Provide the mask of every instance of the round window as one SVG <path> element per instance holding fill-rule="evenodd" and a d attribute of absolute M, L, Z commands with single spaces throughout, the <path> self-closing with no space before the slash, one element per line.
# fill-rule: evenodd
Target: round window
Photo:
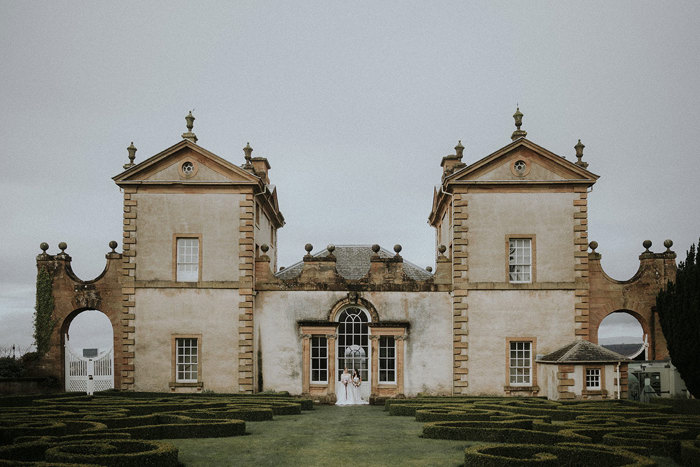
<path fill-rule="evenodd" d="M 182 171 L 185 176 L 190 176 L 192 175 L 194 171 L 194 167 L 193 163 L 188 161 L 182 164 Z"/>
<path fill-rule="evenodd" d="M 527 170 L 527 165 L 524 160 L 519 160 L 514 163 L 513 167 L 515 172 L 519 175 L 524 175 Z"/>

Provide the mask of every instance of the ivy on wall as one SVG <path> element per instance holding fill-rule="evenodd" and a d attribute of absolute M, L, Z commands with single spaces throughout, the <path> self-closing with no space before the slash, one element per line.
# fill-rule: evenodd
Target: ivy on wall
<path fill-rule="evenodd" d="M 50 345 L 50 338 L 57 321 L 53 317 L 54 304 L 53 293 L 53 278 L 46 268 L 40 268 L 37 277 L 36 304 L 34 318 L 34 337 L 38 354 L 42 356 L 48 352 Z"/>

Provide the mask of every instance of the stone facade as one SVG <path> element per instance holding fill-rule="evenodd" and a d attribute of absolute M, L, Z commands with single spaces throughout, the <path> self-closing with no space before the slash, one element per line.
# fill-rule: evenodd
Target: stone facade
<path fill-rule="evenodd" d="M 576 146 L 578 160 L 574 163 L 526 139 L 517 113 L 512 143 L 481 159 L 466 165 L 461 141 L 442 161 L 443 177 L 434 194 L 429 223 L 436 228 L 435 271 L 422 270 L 403 258 L 398 244 L 393 253 L 375 245 L 333 245 L 315 254 L 310 244 L 300 262 L 285 269 L 277 267 L 277 230 L 284 225 L 266 158 L 252 156 L 252 147 L 244 147 L 245 162 L 239 167 L 199 146 L 192 130 L 194 118 L 188 114 L 188 129 L 180 142 L 136 165 L 133 143 L 129 148 L 129 162 L 114 180 L 123 192 L 123 252 L 109 252 L 106 273 L 92 281 L 83 282 L 72 275 L 68 254 L 37 256 L 37 266 L 53 273 L 58 325 L 45 364 L 61 377 L 63 337 L 73 316 L 86 309 L 99 309 L 109 316 L 115 332 L 115 386 L 124 390 L 250 392 L 266 390 L 307 393 L 324 400 L 334 401 L 341 365 L 360 364 L 370 396 L 391 398 L 419 393 L 537 395 L 566 399 L 569 384 L 580 394 L 576 369 L 565 365 L 535 365 L 536 356 L 552 352 L 578 338 L 597 342 L 597 329 L 604 316 L 622 310 L 638 317 L 651 344 L 651 358 L 665 358 L 667 351 L 653 309 L 653 297 L 666 281 L 675 277 L 675 255 L 669 250 L 662 254 L 642 253 L 640 271 L 626 283 L 612 280 L 601 270 L 599 253 L 588 253 L 588 192 L 598 178 L 582 160 L 583 145 Z M 605 368 L 606 383 L 618 382 Z"/>

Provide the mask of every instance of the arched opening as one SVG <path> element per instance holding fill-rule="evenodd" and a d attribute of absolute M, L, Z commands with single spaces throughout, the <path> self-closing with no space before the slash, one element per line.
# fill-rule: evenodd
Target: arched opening
<path fill-rule="evenodd" d="M 337 351 L 336 381 L 340 382 L 341 376 L 346 366 L 350 372 L 357 370 L 363 382 L 362 386 L 363 397 L 368 397 L 370 389 L 370 370 L 369 323 L 371 319 L 367 311 L 357 306 L 351 306 L 343 309 L 338 315 L 337 341 Z"/>
<path fill-rule="evenodd" d="M 114 333 L 112 324 L 109 318 L 101 311 L 88 309 L 80 309 L 70 313 L 61 326 L 61 336 L 63 352 L 65 385 L 65 391 L 74 392 L 100 391 L 114 388 Z"/>
<path fill-rule="evenodd" d="M 644 360 L 648 359 L 649 353 L 649 334 L 645 323 L 642 317 L 635 313 L 627 310 L 618 310 L 607 315 L 600 323 L 598 330 L 598 344 L 631 359 L 638 360 Z"/>

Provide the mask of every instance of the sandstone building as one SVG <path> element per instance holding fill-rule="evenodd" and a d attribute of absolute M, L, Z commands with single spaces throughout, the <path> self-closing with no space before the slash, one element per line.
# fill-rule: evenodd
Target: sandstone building
<path fill-rule="evenodd" d="M 67 385 L 76 372 L 64 337 L 71 320 L 84 309 L 99 309 L 109 317 L 114 330 L 113 385 L 124 390 L 250 392 L 269 390 L 309 394 L 332 401 L 343 366 L 360 369 L 366 398 L 424 393 L 447 394 L 543 395 L 553 398 L 614 397 L 626 391 L 626 361 L 596 347 L 598 325 L 609 313 L 625 311 L 639 319 L 649 343 L 648 359 L 667 358 L 665 342 L 652 307 L 657 290 L 675 276 L 675 254 L 669 250 L 652 254 L 646 241 L 638 272 L 630 281 L 614 281 L 603 272 L 594 241 L 588 253 L 588 193 L 598 178 L 583 160 L 583 144 L 577 143 L 574 162 L 527 140 L 519 109 L 511 142 L 491 154 L 467 164 L 461 142 L 440 162 L 444 172 L 434 192 L 429 221 L 436 231 L 434 272 L 419 268 L 402 257 L 399 244 L 391 251 L 376 245 L 331 245 L 316 253 L 310 244 L 300 262 L 284 269 L 277 266 L 277 231 L 285 225 L 267 158 L 252 156 L 252 148 L 246 144 L 242 166 L 234 164 L 198 146 L 191 112 L 181 141 L 136 165 L 134 145 L 129 146 L 129 162 L 113 180 L 123 193 L 123 251 L 118 254 L 112 242 L 105 272 L 93 281 L 81 281 L 72 272 L 64 243 L 58 255 L 49 255 L 44 243 L 36 265 L 53 273 L 57 324 L 46 363 Z"/>

